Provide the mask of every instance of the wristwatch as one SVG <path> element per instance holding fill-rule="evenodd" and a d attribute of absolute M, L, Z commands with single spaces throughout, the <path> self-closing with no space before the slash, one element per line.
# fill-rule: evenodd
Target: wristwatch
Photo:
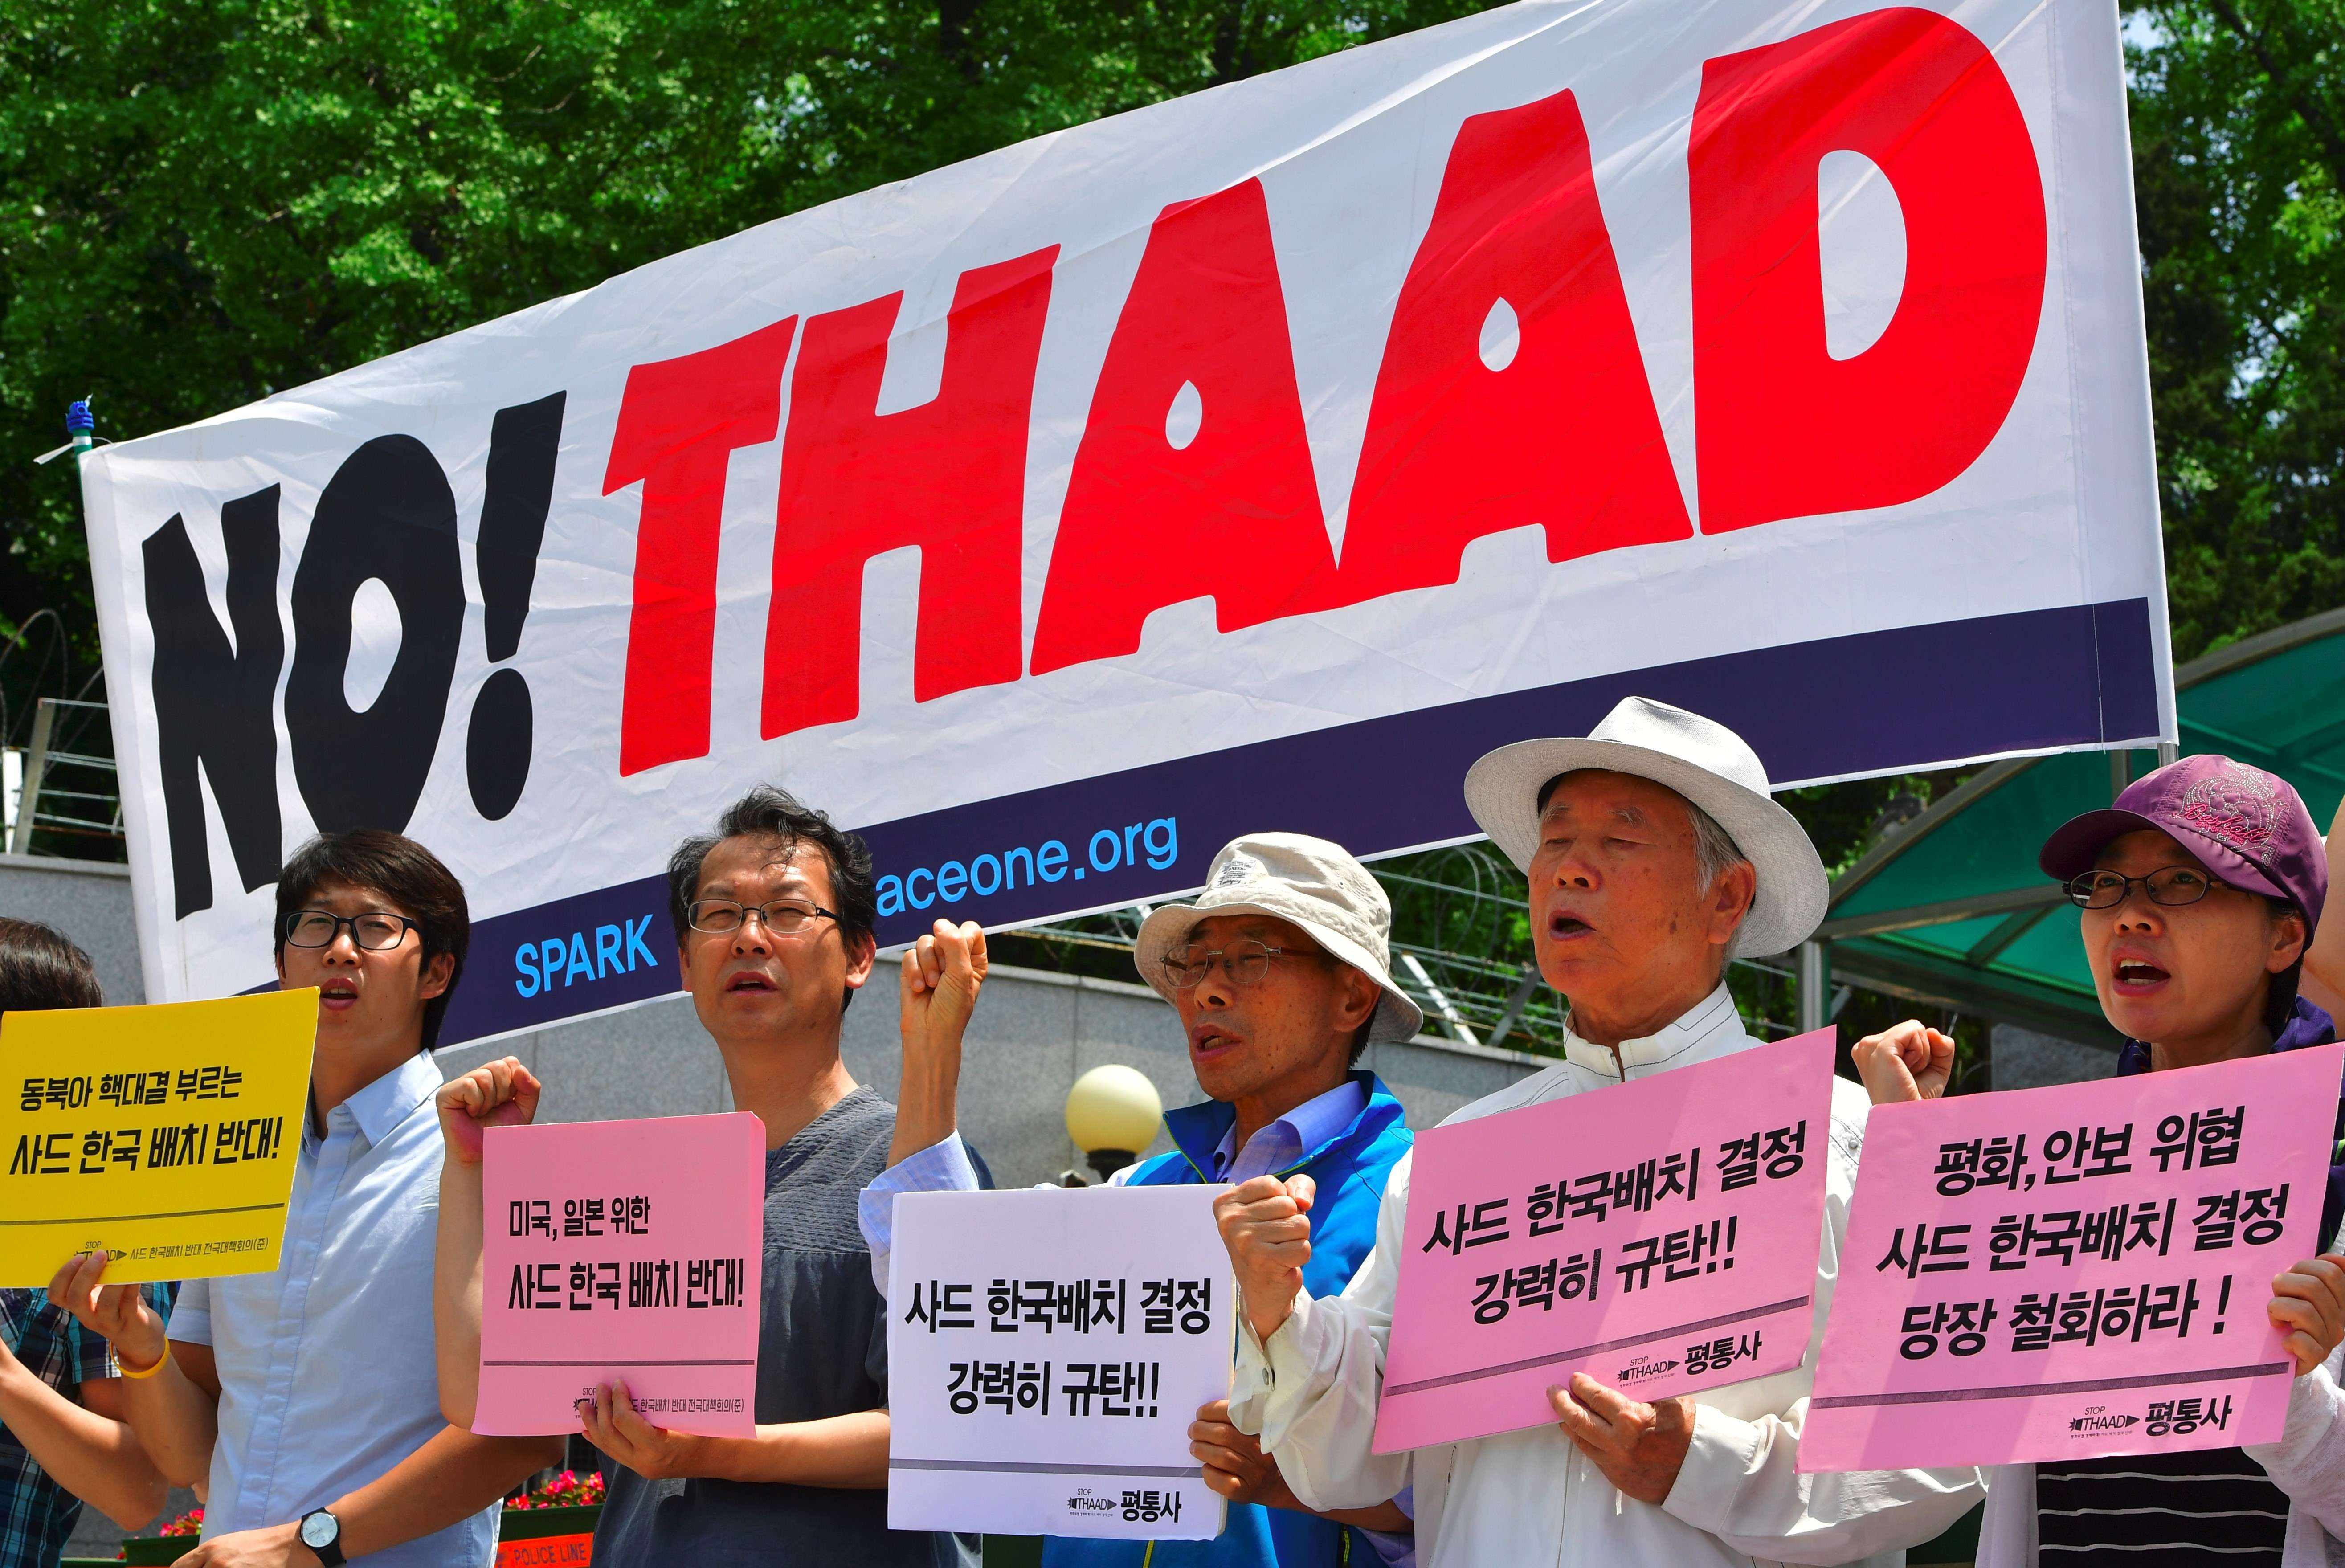
<path fill-rule="evenodd" d="M 330 1510 L 321 1507 L 303 1515 L 299 1522 L 299 1532 L 301 1542 L 314 1553 L 327 1568 L 340 1568 L 347 1562 L 340 1545 L 340 1522 Z"/>

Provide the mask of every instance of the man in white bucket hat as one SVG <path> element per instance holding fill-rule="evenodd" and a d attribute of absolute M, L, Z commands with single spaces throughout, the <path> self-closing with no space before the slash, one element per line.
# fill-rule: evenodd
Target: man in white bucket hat
<path fill-rule="evenodd" d="M 1640 1402 L 1581 1374 L 1550 1394 L 1558 1424 L 1403 1454 L 1370 1452 L 1408 1195 L 1409 1161 L 1399 1162 L 1385 1188 L 1375 1249 L 1340 1296 L 1312 1290 L 1298 1266 L 1317 1239 L 1316 1193 L 1303 1179 L 1253 1179 L 1216 1203 L 1242 1295 L 1241 1340 L 1232 1400 L 1236 1425 L 1257 1432 L 1296 1496 L 1315 1507 L 1341 1507 L 1384 1498 L 1412 1483 L 1418 1558 L 1430 1568 L 1506 1563 L 1728 1565 L 1901 1562 L 1903 1548 L 1934 1538 L 1983 1496 L 1976 1469 L 1800 1475 L 1795 1463 L 1813 1364 L 1838 1269 L 1867 1101 L 1858 1086 L 1836 1080 L 1827 1155 L 1828 1191 L 1808 1356 L 1802 1369 L 1674 1400 Z M 1719 1058 L 1760 1043 L 1744 1030 L 1722 976 L 1729 956 L 1779 953 L 1808 936 L 1826 908 L 1826 877 L 1804 831 L 1771 797 L 1763 765 L 1741 738 L 1712 720 L 1631 696 L 1585 738 L 1531 740 L 1487 754 L 1468 771 L 1464 792 L 1477 824 L 1527 875 L 1535 950 L 1543 977 L 1570 999 L 1562 1063 L 1457 1112 L 1456 1123 Z"/>
<path fill-rule="evenodd" d="M 1358 1059 L 1371 1042 L 1408 1040 L 1423 1025 L 1422 1012 L 1389 976 L 1390 904 L 1369 871 L 1338 845 L 1305 835 L 1270 832 L 1234 839 L 1213 858 L 1195 902 L 1158 906 L 1142 924 L 1134 956 L 1141 974 L 1178 1012 L 1204 1102 L 1164 1114 L 1173 1150 L 1116 1173 L 1113 1185 L 1166 1185 L 1304 1177 L 1323 1193 L 1314 1250 L 1302 1276 L 1319 1293 L 1340 1291 L 1375 1243 L 1384 1182 L 1412 1141 L 1397 1100 Z M 1048 1539 L 1045 1568 L 1325 1568 L 1405 1557 L 1407 1515 L 1389 1502 L 1403 1483 L 1326 1517 L 1300 1507 L 1252 1440 L 1232 1427 L 1219 1401 L 1203 1409 L 1191 1432 L 1210 1483 L 1233 1500 L 1223 1533 L 1210 1542 Z M 885 1290 L 895 1192 L 974 1189 L 978 1184 L 953 1128 L 959 1049 L 957 1034 L 932 1044 L 907 1027 L 898 1145 L 934 1135 L 865 1188 L 859 1213 L 876 1278 Z M 953 985 L 976 933 L 941 922 L 904 957 L 905 993 Z"/>

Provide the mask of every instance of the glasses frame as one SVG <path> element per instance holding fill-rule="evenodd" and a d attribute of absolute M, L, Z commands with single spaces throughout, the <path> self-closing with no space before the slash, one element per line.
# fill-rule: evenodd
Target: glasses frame
<path fill-rule="evenodd" d="M 410 931 L 421 935 L 421 924 L 411 918 L 384 911 L 371 911 L 350 916 L 335 916 L 331 911 L 319 908 L 302 908 L 287 916 L 280 939 L 283 945 L 309 951 L 322 951 L 334 946 L 346 927 L 350 931 L 352 946 L 360 952 L 391 952 L 400 949 Z M 360 940 L 357 925 L 359 921 L 372 919 L 396 920 L 402 927 L 396 941 L 384 947 L 369 946 Z M 295 925 L 311 915 L 334 922 L 331 933 L 323 943 L 311 944 L 294 940 Z"/>
<path fill-rule="evenodd" d="M 827 918 L 836 924 L 841 919 L 838 913 L 806 899 L 784 898 L 751 905 L 729 899 L 695 900 L 685 907 L 688 928 L 702 935 L 734 936 L 745 929 L 753 913 L 762 929 L 776 937 L 796 936 L 817 918 Z M 740 911 L 741 922 L 729 930 L 716 930 L 699 925 L 699 913 L 706 906 L 728 906 Z M 810 912 L 806 923 L 787 928 L 777 928 L 766 911 L 779 905 Z"/>
<path fill-rule="evenodd" d="M 2080 873 L 2062 885 L 2070 901 L 2081 909 L 2116 909 L 2131 900 L 2135 887 L 2140 887 L 2152 904 L 2161 907 L 2186 907 L 2202 901 L 2215 887 L 2227 887 L 2230 885 L 2194 865 L 2168 865 L 2139 877 L 2128 877 L 2111 870 L 2096 869 Z M 2161 898 L 2150 879 L 2177 871 L 2204 875 L 2205 879 L 2198 891 L 2190 897 L 2178 899 Z M 2092 902 L 2085 885 L 2089 878 L 2117 877 L 2122 885 L 2116 898 L 2101 903 Z"/>
<path fill-rule="evenodd" d="M 1259 984 L 1267 977 L 1269 958 L 1315 956 L 1316 950 L 1274 946 L 1247 937 L 1224 947 L 1203 950 L 1202 966 L 1195 976 L 1184 979 L 1176 973 L 1173 965 L 1174 953 L 1169 952 L 1158 960 L 1158 970 L 1175 991 L 1193 990 L 1211 976 L 1216 959 L 1229 975 L 1233 986 L 1247 986 Z M 1265 961 L 1264 974 L 1254 980 L 1241 979 L 1231 954 L 1239 946 L 1260 947 Z M 1173 951 L 1183 954 L 1201 945 L 1185 944 Z"/>

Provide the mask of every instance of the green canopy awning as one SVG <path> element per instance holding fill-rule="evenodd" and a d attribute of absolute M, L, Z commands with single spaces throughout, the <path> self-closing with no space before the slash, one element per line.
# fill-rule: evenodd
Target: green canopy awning
<path fill-rule="evenodd" d="M 2086 1041 L 2114 1045 L 2084 959 L 2076 911 L 2035 865 L 2037 850 L 2055 826 L 2075 814 L 2106 805 L 2125 782 L 2156 764 L 2153 754 L 2094 752 L 2013 760 L 1991 765 L 1903 825 L 1834 880 L 1827 918 L 1818 933 L 1834 978 Z M 2324 828 L 2345 792 L 2345 611 L 2335 611 L 2270 631 L 2176 670 L 2182 754 L 2219 752 L 2289 778 Z"/>

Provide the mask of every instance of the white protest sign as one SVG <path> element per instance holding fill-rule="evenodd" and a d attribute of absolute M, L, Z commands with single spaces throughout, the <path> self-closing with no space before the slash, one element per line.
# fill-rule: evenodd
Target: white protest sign
<path fill-rule="evenodd" d="M 270 885 L 286 851 L 315 828 L 396 827 L 426 841 L 471 888 L 477 927 L 443 1044 L 531 1028 L 677 988 L 661 868 L 751 780 L 776 780 L 869 838 L 883 945 L 909 940 L 940 915 L 1004 926 L 1191 890 L 1223 842 L 1273 823 L 1374 855 L 1473 836 L 1457 784 L 1473 755 L 1526 735 L 1581 733 L 1629 692 L 1688 705 L 1740 731 L 1782 784 L 2175 735 L 2123 76 L 2114 5 L 1994 0 L 1884 7 L 1853 0 L 1530 0 L 1039 139 L 787 217 L 191 427 L 104 447 L 81 461 L 149 996 L 218 996 L 269 981 Z"/>
<path fill-rule="evenodd" d="M 1223 1526 L 1224 1501 L 1205 1485 L 1186 1431 L 1201 1406 L 1228 1395 L 1234 1329 L 1233 1278 L 1210 1207 L 1223 1185 L 899 1195 L 895 1205 L 888 1301 L 890 1528 L 1142 1539 L 1211 1540 Z"/>

